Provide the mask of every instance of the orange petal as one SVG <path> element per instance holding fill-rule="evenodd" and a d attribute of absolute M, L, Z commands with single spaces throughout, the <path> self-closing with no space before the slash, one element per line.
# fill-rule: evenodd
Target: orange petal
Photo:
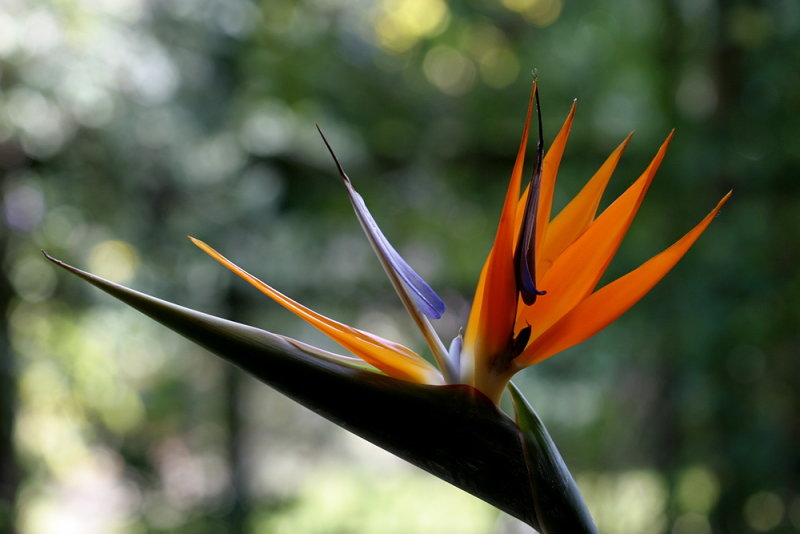
<path fill-rule="evenodd" d="M 487 358 L 495 356 L 505 349 L 512 333 L 515 318 L 517 294 L 513 260 L 515 222 L 531 116 L 537 86 L 535 81 L 531 91 L 524 129 L 493 245 L 483 268 L 474 299 L 465 335 L 464 345 L 466 354 L 471 354 L 477 358 Z"/>
<path fill-rule="evenodd" d="M 484 295 L 488 266 L 491 260 L 492 248 L 481 271 L 475 292 L 467 323 L 467 328 L 464 335 L 464 347 L 470 342 L 473 347 L 476 340 L 478 332 L 477 331 L 481 315 L 481 311 L 483 306 Z"/>
<path fill-rule="evenodd" d="M 556 179 L 561 160 L 563 156 L 573 121 L 577 103 L 577 99 L 572 105 L 564 123 L 549 149 L 543 161 L 543 166 L 536 225 L 536 234 L 535 243 L 539 244 L 544 242 L 544 238 L 549 224 Z M 541 250 L 537 251 L 538 259 Z"/>
<path fill-rule="evenodd" d="M 593 291 L 617 250 L 628 229 L 663 158 L 672 137 L 671 133 L 643 174 L 589 226 L 583 234 L 559 256 L 541 279 L 540 288 L 547 292 L 535 304 L 520 311 L 518 325 L 523 322 L 532 326 L 531 339 L 535 339 Z"/>
<path fill-rule="evenodd" d="M 542 245 L 537 271 L 542 277 L 555 260 L 593 221 L 603 193 L 619 161 L 633 134 L 630 134 L 614 151 L 582 189 L 561 211 L 549 224 L 544 243 Z"/>
<path fill-rule="evenodd" d="M 287 297 L 233 263 L 205 243 L 190 236 L 192 242 L 211 256 L 274 300 L 327 335 L 332 339 L 365 361 L 391 376 L 412 382 L 442 384 L 441 375 L 423 358 L 404 346 L 343 324 L 323 316 Z"/>
<path fill-rule="evenodd" d="M 532 365 L 585 340 L 609 325 L 637 302 L 673 268 L 706 229 L 730 196 L 730 191 L 703 220 L 678 241 L 634 270 L 601 288 L 584 300 L 530 345 L 517 359 L 520 366 Z"/>

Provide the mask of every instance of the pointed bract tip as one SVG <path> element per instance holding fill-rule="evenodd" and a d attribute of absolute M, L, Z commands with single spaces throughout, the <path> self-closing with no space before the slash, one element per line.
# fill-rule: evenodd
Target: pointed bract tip
<path fill-rule="evenodd" d="M 658 153 L 660 153 L 665 152 L 671 143 L 675 135 L 676 131 L 675 128 L 671 129 L 669 133 L 659 148 Z"/>
<path fill-rule="evenodd" d="M 621 158 L 621 153 L 625 150 L 626 150 L 632 139 L 635 133 L 635 131 L 631 131 L 623 140 L 618 146 L 615 150 L 617 150 L 620 152 L 620 156 Z"/>
<path fill-rule="evenodd" d="M 43 249 L 41 251 L 46 259 L 59 267 L 71 272 L 83 278 L 88 279 L 87 277 L 91 277 L 92 275 L 73 266 L 67 263 L 52 256 Z"/>
<path fill-rule="evenodd" d="M 515 411 L 517 411 L 518 404 L 520 407 L 524 405 L 529 406 L 527 400 L 521 392 L 513 381 L 508 381 L 508 390 L 514 404 Z"/>
<path fill-rule="evenodd" d="M 528 112 L 528 117 L 533 109 L 534 104 L 538 94 L 538 82 L 535 78 L 532 82 L 530 91 L 529 95 Z"/>
<path fill-rule="evenodd" d="M 43 249 L 41 249 L 41 251 L 45 258 L 51 262 L 59 266 L 64 267 L 70 267 L 62 261 L 52 256 L 47 252 Z"/>
<path fill-rule="evenodd" d="M 315 125 L 317 129 L 337 168 L 339 174 L 346 184 L 350 184 L 350 180 L 348 176 L 344 170 L 333 149 L 323 132 L 318 124 Z"/>
<path fill-rule="evenodd" d="M 570 110 L 568 114 L 567 121 L 571 122 L 573 120 L 575 113 L 578 101 L 577 99 L 574 99 L 571 105 Z"/>

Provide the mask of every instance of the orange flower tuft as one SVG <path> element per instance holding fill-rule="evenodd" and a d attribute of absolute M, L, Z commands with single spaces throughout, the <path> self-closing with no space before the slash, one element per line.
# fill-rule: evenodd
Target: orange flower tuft
<path fill-rule="evenodd" d="M 606 327 L 642 298 L 683 256 L 706 229 L 732 193 L 726 194 L 713 210 L 677 242 L 636 269 L 597 290 L 597 286 L 629 228 L 660 165 L 673 136 L 671 132 L 641 176 L 598 216 L 596 212 L 603 192 L 631 136 L 627 137 L 565 208 L 551 220 L 550 213 L 557 174 L 574 117 L 575 103 L 546 155 L 542 147 L 537 82 L 532 87 L 523 132 L 493 244 L 481 272 L 463 340 L 458 336 L 447 351 L 429 321 L 444 313 L 444 303 L 390 245 L 340 165 L 324 136 L 364 231 L 402 301 L 429 346 L 439 369 L 409 348 L 329 319 L 295 302 L 243 270 L 198 239 L 191 238 L 196 245 L 277 302 L 316 327 L 374 368 L 398 379 L 434 385 L 458 383 L 472 385 L 497 403 L 513 374 L 577 344 Z M 539 136 L 532 182 L 521 192 L 524 162 L 534 106 L 537 111 Z"/>

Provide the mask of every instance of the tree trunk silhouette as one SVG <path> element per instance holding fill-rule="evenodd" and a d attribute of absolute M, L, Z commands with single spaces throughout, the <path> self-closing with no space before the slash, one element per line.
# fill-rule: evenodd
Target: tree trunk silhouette
<path fill-rule="evenodd" d="M 15 359 L 9 340 L 9 326 L 7 317 L 12 298 L 12 291 L 6 272 L 0 268 L 0 310 L 4 311 L 4 316 L 0 323 L 0 534 L 13 534 L 15 530 L 15 510 L 16 496 L 19 480 L 19 475 L 13 438 L 14 418 L 16 406 L 16 372 Z M 0 233 L 0 251 L 6 252 L 7 238 L 5 234 Z"/>

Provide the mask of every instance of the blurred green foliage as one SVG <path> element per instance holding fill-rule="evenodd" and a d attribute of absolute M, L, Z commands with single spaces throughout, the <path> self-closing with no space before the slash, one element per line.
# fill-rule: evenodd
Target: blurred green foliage
<path fill-rule="evenodd" d="M 361 235 L 314 125 L 321 124 L 385 232 L 449 303 L 450 313 L 437 325 L 445 338 L 464 324 L 474 283 L 490 243 L 519 136 L 532 69 L 539 69 L 547 141 L 555 134 L 574 97 L 579 109 L 560 174 L 556 205 L 573 195 L 629 130 L 637 130 L 606 196 L 610 199 L 639 174 L 671 128 L 678 130 L 670 152 L 608 276 L 624 273 L 677 239 L 731 187 L 735 196 L 688 256 L 649 296 L 605 333 L 523 373 L 520 383 L 553 433 L 604 533 L 726 534 L 800 531 L 800 275 L 800 184 L 800 4 L 794 0 L 678 0 L 461 2 L 441 0 L 170 0 L 165 2 L 6 0 L 0 6 L 0 165 L 3 200 L 0 359 L 0 532 L 257 532 L 262 533 L 519 532 L 487 506 L 347 435 L 130 311 L 54 271 L 38 254 L 42 247 L 76 265 L 170 300 L 328 347 L 330 343 L 213 263 L 183 238 L 195 234 L 276 287 L 325 314 L 413 346 L 421 345 Z"/>

